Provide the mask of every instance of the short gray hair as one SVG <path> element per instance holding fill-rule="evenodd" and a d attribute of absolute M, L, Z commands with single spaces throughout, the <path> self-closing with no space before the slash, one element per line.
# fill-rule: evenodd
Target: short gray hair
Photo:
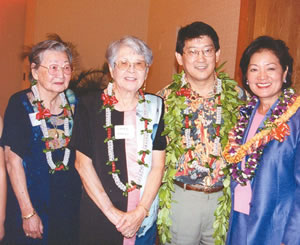
<path fill-rule="evenodd" d="M 122 46 L 126 46 L 132 49 L 139 55 L 143 55 L 146 63 L 149 67 L 152 63 L 153 59 L 152 51 L 145 42 L 133 36 L 124 36 L 119 40 L 112 42 L 107 49 L 106 54 L 105 56 L 109 64 L 112 68 L 114 68 L 116 59 L 117 58 L 117 54 L 119 50 Z"/>
<path fill-rule="evenodd" d="M 34 79 L 31 70 L 31 66 L 34 62 L 35 66 L 34 69 L 38 69 L 43 59 L 43 55 L 46 51 L 50 50 L 52 51 L 65 52 L 68 58 L 69 63 L 72 65 L 72 53 L 70 49 L 65 43 L 55 40 L 47 40 L 40 42 L 32 47 L 28 55 L 28 57 L 30 64 L 29 80 L 32 82 Z"/>

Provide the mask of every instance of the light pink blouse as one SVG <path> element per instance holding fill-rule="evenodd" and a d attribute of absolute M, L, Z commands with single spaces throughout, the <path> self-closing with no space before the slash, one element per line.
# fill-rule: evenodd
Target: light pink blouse
<path fill-rule="evenodd" d="M 252 193 L 250 181 L 247 181 L 247 182 L 246 186 L 242 186 L 239 184 L 235 187 L 234 194 L 234 209 L 235 211 L 243 213 L 249 215 L 250 211 L 250 204 L 252 196 Z M 259 114 L 257 110 L 256 112 L 251 125 L 249 131 L 247 138 L 247 142 L 250 139 L 255 135 L 258 128 L 260 124 L 264 117 L 264 115 Z M 245 167 L 245 157 L 242 161 L 242 169 L 246 168 Z"/>
<path fill-rule="evenodd" d="M 137 162 L 138 156 L 137 149 L 136 134 L 139 133 L 135 131 L 134 137 L 130 139 L 125 139 L 125 147 L 128 176 L 129 184 L 132 180 L 136 180 L 136 177 L 139 170 L 139 165 Z M 134 210 L 137 206 L 139 202 L 140 198 L 140 190 L 136 189 L 135 190 L 128 193 L 128 202 L 127 211 L 129 211 Z M 131 110 L 133 111 L 126 111 L 124 114 L 124 125 L 133 125 L 135 130 L 136 128 L 136 110 Z M 124 237 L 123 244 L 124 245 L 134 245 L 136 237 L 135 236 L 129 239 Z"/>

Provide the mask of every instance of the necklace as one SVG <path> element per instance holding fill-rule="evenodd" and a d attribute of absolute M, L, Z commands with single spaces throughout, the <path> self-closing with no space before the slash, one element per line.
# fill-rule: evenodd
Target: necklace
<path fill-rule="evenodd" d="M 58 139 L 59 137 L 59 133 L 57 129 L 58 124 L 57 119 L 57 118 L 52 116 L 52 117 L 49 118 L 49 120 L 55 131 L 54 136 L 55 139 Z"/>
<path fill-rule="evenodd" d="M 187 142 L 185 149 L 182 143 L 182 130 L 184 130 L 185 138 L 188 142 L 190 139 L 189 122 L 191 114 L 186 110 L 188 106 L 186 101 L 190 94 L 190 89 L 184 78 L 184 72 L 173 75 L 173 81 L 167 89 L 171 91 L 165 101 L 166 108 L 166 112 L 164 116 L 165 124 L 165 128 L 163 134 L 168 136 L 168 144 L 166 150 L 166 169 L 164 173 L 163 182 L 159 191 L 160 203 L 160 209 L 158 219 L 158 230 L 163 244 L 171 238 L 170 229 L 170 209 L 172 201 L 172 195 L 174 188 L 174 179 L 177 171 L 176 166 L 179 158 L 187 152 L 192 152 L 194 148 Z M 238 115 L 238 108 L 244 103 L 239 97 L 236 89 L 237 83 L 229 77 L 226 73 L 218 72 L 217 76 L 220 82 L 217 82 L 215 94 L 216 98 L 216 120 L 214 125 L 215 129 L 214 141 L 214 145 L 210 160 L 206 165 L 210 170 L 213 162 L 220 157 L 217 153 L 220 144 L 223 150 L 228 140 L 228 132 L 233 127 Z M 216 219 L 214 223 L 215 231 L 213 237 L 222 244 L 225 244 L 226 237 L 228 226 L 228 222 L 231 208 L 230 187 L 230 176 L 224 172 L 225 177 L 223 182 L 224 188 L 222 197 L 219 201 L 218 206 L 215 212 Z M 229 119 L 222 122 L 222 118 Z M 190 155 L 190 160 L 194 159 Z M 184 121 L 184 127 L 182 126 Z"/>
<path fill-rule="evenodd" d="M 176 95 L 186 97 L 185 102 L 186 107 L 183 111 L 184 125 L 184 131 L 186 146 L 185 151 L 188 155 L 190 159 L 187 164 L 191 165 L 195 161 L 197 161 L 192 152 L 196 149 L 192 146 L 191 133 L 191 128 L 189 120 L 192 116 L 192 112 L 188 106 L 188 100 L 191 94 L 191 89 L 185 87 L 187 83 L 185 79 L 185 74 L 183 74 L 180 80 L 182 84 L 182 88 L 176 92 Z M 215 134 L 211 137 L 214 139 L 213 148 L 212 154 L 210 154 L 210 161 L 205 164 L 205 168 L 206 166 L 212 173 L 212 164 L 220 157 L 219 153 L 220 137 L 220 131 L 222 116 L 221 94 L 222 90 L 222 83 L 220 79 L 217 79 L 216 82 L 215 92 L 216 102 L 216 114 L 215 129 L 216 127 Z"/>
<path fill-rule="evenodd" d="M 246 182 L 254 177 L 259 164 L 259 161 L 267 144 L 274 139 L 282 143 L 289 134 L 290 134 L 289 127 L 286 123 L 289 119 L 297 110 L 300 104 L 300 97 L 297 98 L 293 89 L 289 88 L 284 90 L 280 96 L 279 101 L 269 117 L 265 121 L 264 126 L 257 134 L 244 144 L 242 144 L 242 139 L 249 123 L 250 117 L 258 101 L 258 97 L 254 96 L 245 108 L 241 108 L 241 115 L 236 125 L 229 133 L 229 140 L 227 145 L 224 150 L 223 154 L 229 165 L 229 170 L 233 179 L 242 185 L 246 185 Z M 249 156 L 247 161 L 243 170 L 238 167 L 238 163 L 247 155 Z"/>
<path fill-rule="evenodd" d="M 46 155 L 46 159 L 48 164 L 50 168 L 49 173 L 53 174 L 57 171 L 61 170 L 66 171 L 69 169 L 68 164 L 70 156 L 70 149 L 66 148 L 70 140 L 69 117 L 69 112 L 71 109 L 66 100 L 65 96 L 63 92 L 59 94 L 62 102 L 61 108 L 63 109 L 63 116 L 60 118 L 64 119 L 64 132 L 62 137 L 65 141 L 64 152 L 64 157 L 62 161 L 58 161 L 54 163 L 52 156 L 52 152 L 55 150 L 50 145 L 50 141 L 54 140 L 49 135 L 47 124 L 45 120 L 51 120 L 51 114 L 49 110 L 44 107 L 37 88 L 35 84 L 31 87 L 34 97 L 33 106 L 35 106 L 37 111 L 36 118 L 41 122 L 40 126 L 43 136 L 42 141 L 44 141 L 46 147 L 43 151 Z M 56 129 L 55 137 L 60 137 Z"/>
<path fill-rule="evenodd" d="M 111 166 L 112 170 L 108 173 L 111 174 L 114 181 L 118 188 L 123 191 L 123 195 L 127 197 L 128 193 L 136 189 L 141 189 L 142 185 L 141 186 L 144 168 L 149 166 L 145 163 L 145 159 L 146 155 L 150 153 L 149 149 L 147 148 L 148 144 L 148 134 L 153 131 L 148 129 L 149 122 L 151 122 L 151 119 L 149 119 L 146 107 L 146 103 L 149 103 L 145 98 L 143 91 L 140 88 L 139 93 L 139 103 L 143 104 L 144 110 L 144 114 L 140 120 L 144 122 L 144 129 L 141 130 L 141 134 L 143 135 L 143 145 L 142 149 L 137 152 L 141 157 L 137 162 L 140 167 L 135 181 L 131 181 L 131 183 L 122 183 L 119 177 L 120 171 L 116 165 L 118 158 L 115 158 L 113 141 L 115 140 L 115 137 L 112 137 L 112 131 L 114 126 L 111 122 L 111 111 L 114 110 L 114 104 L 118 103 L 117 99 L 113 94 L 113 82 L 109 82 L 107 89 L 107 95 L 103 92 L 101 96 L 103 103 L 102 109 L 105 109 L 105 128 L 107 132 L 107 138 L 103 141 L 107 143 L 108 151 L 108 160 L 106 164 Z"/>

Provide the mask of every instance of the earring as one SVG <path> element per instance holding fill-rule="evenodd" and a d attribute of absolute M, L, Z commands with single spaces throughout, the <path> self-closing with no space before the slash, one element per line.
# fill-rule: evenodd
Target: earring
<path fill-rule="evenodd" d="M 249 85 L 249 82 L 247 78 L 246 83 L 246 85 Z"/>
<path fill-rule="evenodd" d="M 283 83 L 287 83 L 286 79 L 284 79 Z"/>

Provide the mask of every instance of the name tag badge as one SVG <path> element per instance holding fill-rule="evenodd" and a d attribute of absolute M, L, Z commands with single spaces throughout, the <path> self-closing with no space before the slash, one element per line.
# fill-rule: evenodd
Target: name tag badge
<path fill-rule="evenodd" d="M 115 138 L 118 139 L 130 139 L 134 138 L 135 133 L 134 126 L 132 125 L 115 125 L 114 129 L 115 133 Z"/>
<path fill-rule="evenodd" d="M 36 117 L 37 112 L 33 112 L 35 113 L 30 113 L 29 115 L 32 126 L 37 126 L 41 125 L 41 121 L 37 120 Z"/>

